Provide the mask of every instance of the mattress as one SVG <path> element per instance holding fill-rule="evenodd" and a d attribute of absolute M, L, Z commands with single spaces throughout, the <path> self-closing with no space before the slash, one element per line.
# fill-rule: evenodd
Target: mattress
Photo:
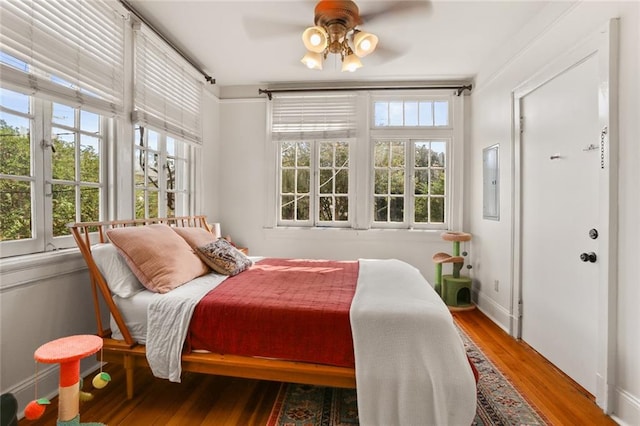
<path fill-rule="evenodd" d="M 152 299 L 156 293 L 145 290 L 138 293 L 128 298 L 123 298 L 116 295 L 112 296 L 113 301 L 114 301 L 121 313 L 126 325 L 134 340 L 141 344 L 145 344 L 147 336 L 147 310 Z M 112 338 L 119 340 L 125 340 L 112 315 L 110 316 L 110 326 L 112 333 Z"/>

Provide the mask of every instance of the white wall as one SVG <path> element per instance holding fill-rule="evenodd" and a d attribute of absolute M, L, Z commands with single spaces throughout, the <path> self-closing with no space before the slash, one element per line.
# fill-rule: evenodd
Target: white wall
<path fill-rule="evenodd" d="M 640 228 L 638 224 L 640 205 L 638 186 L 640 179 L 640 117 L 638 76 L 640 72 L 640 2 L 581 2 L 576 4 L 552 5 L 556 18 L 526 45 L 520 45 L 515 56 L 493 63 L 478 74 L 474 91 L 471 97 L 471 134 L 467 160 L 469 168 L 469 225 L 474 237 L 474 249 L 471 254 L 474 265 L 480 307 L 505 329 L 509 328 L 509 318 L 514 312 L 511 302 L 512 285 L 511 268 L 514 255 L 510 252 L 512 217 L 512 117 L 511 93 L 521 83 L 606 23 L 609 18 L 620 17 L 619 128 L 619 222 L 618 270 L 616 399 L 614 414 L 620 422 L 631 425 L 640 424 L 640 334 L 638 330 L 640 315 L 637 305 L 640 298 L 640 287 L 637 281 L 638 254 L 640 249 Z M 500 142 L 501 221 L 497 222 L 482 219 L 482 148 Z M 530 28 L 524 28 L 521 37 L 514 38 L 514 42 L 524 41 Z M 498 293 L 494 289 L 494 279 L 501 282 Z M 548 9 L 546 17 L 554 15 Z"/>
<path fill-rule="evenodd" d="M 0 334 L 2 343 L 0 347 L 0 387 L 2 393 L 12 392 L 18 400 L 20 412 L 35 397 L 36 366 L 33 354 L 37 348 L 50 340 L 76 334 L 96 334 L 96 329 L 91 290 L 85 264 L 78 251 L 60 251 L 18 259 L 3 260 L 0 272 Z M 59 369 L 58 365 L 38 364 L 37 375 L 38 398 L 50 398 L 57 393 Z M 89 357 L 81 360 L 81 377 L 98 368 L 96 357 Z"/>

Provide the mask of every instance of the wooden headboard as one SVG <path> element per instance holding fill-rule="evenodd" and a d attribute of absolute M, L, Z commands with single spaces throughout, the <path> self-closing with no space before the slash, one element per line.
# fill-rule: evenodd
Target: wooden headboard
<path fill-rule="evenodd" d="M 117 306 L 113 301 L 111 292 L 105 280 L 94 261 L 91 251 L 92 244 L 108 242 L 106 231 L 112 228 L 136 226 L 143 226 L 151 224 L 161 223 L 177 227 L 201 227 L 211 231 L 204 215 L 178 217 L 129 220 L 120 220 L 104 222 L 81 222 L 67 224 L 88 267 L 93 295 L 93 300 L 97 326 L 97 335 L 103 338 L 111 337 L 111 329 L 103 327 L 99 297 L 101 295 L 123 336 L 126 344 L 130 348 L 137 344 L 132 337 Z"/>

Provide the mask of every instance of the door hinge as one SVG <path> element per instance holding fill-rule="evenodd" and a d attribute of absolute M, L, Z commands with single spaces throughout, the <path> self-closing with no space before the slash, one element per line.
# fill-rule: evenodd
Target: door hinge
<path fill-rule="evenodd" d="M 520 133 L 522 134 L 524 131 L 524 124 L 525 120 L 524 116 L 521 116 L 519 119 Z"/>
<path fill-rule="evenodd" d="M 520 319 L 523 317 L 523 304 L 522 300 L 519 300 L 518 303 L 517 314 L 517 318 Z"/>

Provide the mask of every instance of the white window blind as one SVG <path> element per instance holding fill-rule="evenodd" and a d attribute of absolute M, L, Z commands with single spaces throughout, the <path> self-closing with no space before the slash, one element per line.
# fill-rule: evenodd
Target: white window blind
<path fill-rule="evenodd" d="M 339 94 L 325 94 L 321 95 L 281 95 L 275 96 L 272 102 L 272 140 L 298 140 L 350 138 L 355 136 L 356 130 L 356 96 L 352 94 L 347 95 Z"/>
<path fill-rule="evenodd" d="M 149 125 L 184 139 L 199 143 L 202 143 L 201 111 L 203 83 L 198 72 L 159 37 L 143 24 L 138 24 L 135 30 L 135 95 L 133 121 L 145 125 Z"/>
<path fill-rule="evenodd" d="M 51 0 L 44 1 L 14 0 L 1 0 L 0 5 L 0 43 L 2 80 L 7 84 L 32 94 L 38 94 L 79 107 L 87 107 L 104 113 L 116 115 L 123 112 L 124 82 L 124 38 L 125 20 L 117 4 L 101 0 L 87 1 L 73 1 Z"/>

